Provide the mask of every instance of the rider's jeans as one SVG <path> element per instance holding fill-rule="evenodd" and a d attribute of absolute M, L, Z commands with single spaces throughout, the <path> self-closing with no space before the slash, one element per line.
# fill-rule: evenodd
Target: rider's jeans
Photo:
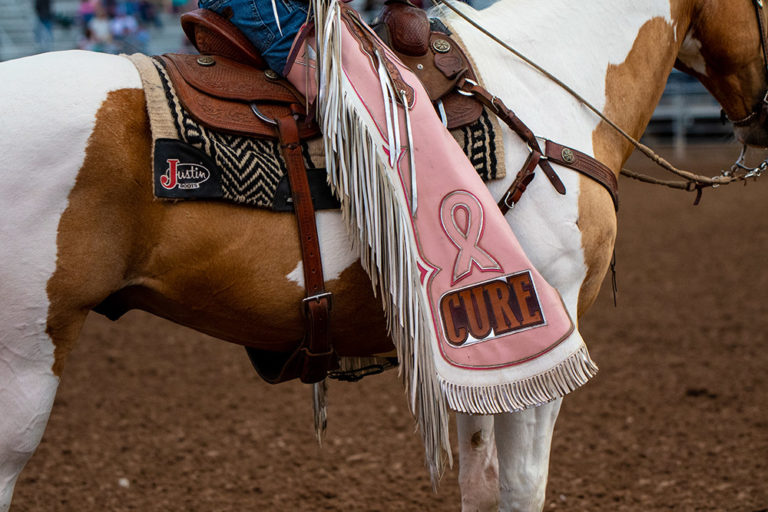
<path fill-rule="evenodd" d="M 270 67 L 279 73 L 283 71 L 293 42 L 301 26 L 307 20 L 308 3 L 296 0 L 198 0 L 198 6 L 222 14 L 225 9 L 230 8 L 232 12 L 231 22 L 237 26 L 255 46 Z M 273 9 L 273 4 L 279 18 L 279 29 Z"/>

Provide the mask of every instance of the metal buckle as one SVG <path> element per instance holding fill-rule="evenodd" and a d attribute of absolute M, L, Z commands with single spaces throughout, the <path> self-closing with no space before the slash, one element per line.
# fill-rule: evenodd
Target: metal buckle
<path fill-rule="evenodd" d="M 545 137 L 541 136 L 534 136 L 537 141 L 538 142 L 541 154 L 539 160 L 548 160 L 548 157 L 546 153 L 547 146 L 546 145 L 548 141 L 549 140 Z M 531 152 L 533 151 L 532 149 Z"/>
<path fill-rule="evenodd" d="M 474 93 L 472 92 L 465 91 L 461 88 L 457 88 L 456 91 L 457 92 L 462 95 L 467 96 L 474 96 Z M 468 78 L 464 78 L 464 83 L 467 83 L 473 86 L 477 86 L 479 84 L 473 80 Z"/>
<path fill-rule="evenodd" d="M 505 195 L 503 199 L 503 203 L 510 211 L 514 208 L 516 204 L 515 202 L 511 202 L 509 201 L 513 192 L 510 189 Z"/>
<path fill-rule="evenodd" d="M 332 292 L 325 292 L 307 297 L 301 300 L 304 305 L 305 311 L 308 303 L 314 301 L 320 302 L 323 299 L 327 299 L 328 309 L 331 310 L 332 308 Z"/>
<path fill-rule="evenodd" d="M 438 99 L 440 100 L 437 100 L 437 106 L 439 115 L 443 126 L 447 128 L 447 116 L 442 99 Z"/>

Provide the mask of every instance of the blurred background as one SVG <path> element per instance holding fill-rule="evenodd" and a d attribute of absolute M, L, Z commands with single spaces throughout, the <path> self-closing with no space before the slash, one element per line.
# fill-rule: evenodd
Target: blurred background
<path fill-rule="evenodd" d="M 193 51 L 183 34 L 178 19 L 183 12 L 196 8 L 197 0 L 0 0 L 0 61 L 12 59 L 43 52 L 76 48 L 109 53 L 129 53 L 140 52 L 150 54 Z M 664 95 L 654 114 L 645 136 L 647 142 L 673 145 L 678 155 L 682 154 L 688 142 L 727 142 L 732 140 L 730 126 L 721 121 L 720 107 L 698 82 L 675 70 L 670 78 Z M 353 0 L 353 6 L 370 20 L 375 16 L 384 0 Z M 479 7 L 488 0 L 465 0 Z M 427 6 L 432 3 L 428 0 L 415 0 Z"/>

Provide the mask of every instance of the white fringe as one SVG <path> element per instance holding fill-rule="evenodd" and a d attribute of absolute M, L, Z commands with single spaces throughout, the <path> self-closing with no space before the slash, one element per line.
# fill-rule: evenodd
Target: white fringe
<path fill-rule="evenodd" d="M 435 370 L 429 304 L 420 284 L 420 276 L 416 263 L 417 252 L 410 228 L 409 207 L 394 167 L 395 161 L 386 157 L 367 112 L 360 113 L 352 98 L 347 96 L 341 64 L 340 8 L 335 0 L 314 0 L 319 74 L 318 117 L 324 134 L 326 162 L 330 185 L 340 199 L 342 214 L 352 235 L 353 242 L 360 254 L 362 266 L 370 276 L 375 293 L 379 290 L 387 319 L 388 331 L 397 350 L 400 362 L 400 375 L 410 396 L 410 405 L 424 439 L 427 462 L 433 481 L 437 482 L 445 467 L 446 460 L 452 464 L 449 436 L 449 415 Z M 387 142 L 394 148 L 400 147 L 399 105 L 385 68 L 380 65 L 380 80 L 387 110 Z"/>
<path fill-rule="evenodd" d="M 498 385 L 473 387 L 464 385 L 458 386 L 441 379 L 441 387 L 448 401 L 450 409 L 471 414 L 495 414 L 521 410 L 543 404 L 563 396 L 585 384 L 589 379 L 596 375 L 598 368 L 591 359 L 586 347 L 582 344 L 581 348 L 555 367 L 547 371 L 520 381 Z"/>

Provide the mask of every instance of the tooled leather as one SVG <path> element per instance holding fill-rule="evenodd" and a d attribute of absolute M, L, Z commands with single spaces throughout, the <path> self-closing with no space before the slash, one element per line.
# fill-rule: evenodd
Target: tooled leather
<path fill-rule="evenodd" d="M 172 61 L 185 81 L 203 93 L 225 99 L 230 99 L 247 102 L 267 100 L 277 102 L 294 103 L 301 103 L 303 98 L 287 81 L 278 79 L 268 79 L 263 71 L 221 56 L 214 56 L 215 64 L 207 66 L 201 66 L 197 61 L 199 57 L 195 55 L 173 54 L 165 54 L 164 57 Z"/>
<path fill-rule="evenodd" d="M 222 56 L 213 57 L 215 64 L 202 67 L 198 62 L 199 55 L 165 54 L 161 57 L 172 62 L 178 71 L 180 78 L 201 93 L 220 98 L 248 102 L 265 100 L 288 103 L 301 101 L 301 96 L 285 81 L 267 79 L 264 72 Z"/>
<path fill-rule="evenodd" d="M 436 53 L 434 58 L 435 66 L 448 78 L 454 78 L 464 71 L 468 70 L 468 67 L 465 62 L 454 48 L 456 46 L 454 43 L 451 47 L 451 51 L 447 53 Z"/>
<path fill-rule="evenodd" d="M 183 60 L 172 58 L 168 55 L 158 57 L 165 67 L 176 92 L 182 105 L 195 120 L 210 128 L 239 135 L 274 138 L 276 134 L 274 125 L 264 122 L 255 115 L 251 109 L 249 102 L 228 100 L 201 92 L 184 79 L 175 63 Z M 257 103 L 258 109 L 269 118 L 274 119 L 291 112 L 291 104 L 296 104 L 296 100 L 277 102 L 263 96 Z M 301 138 L 310 138 L 318 135 L 320 131 L 316 124 L 300 123 L 300 134 Z M 257 71 L 253 75 L 263 74 L 263 72 Z"/>
<path fill-rule="evenodd" d="M 386 24 L 389 30 L 391 46 L 396 52 L 411 56 L 423 56 L 429 51 L 429 40 L 430 26 L 428 18 L 424 10 L 408 4 L 396 2 L 388 4 L 382 13 L 381 21 Z"/>
<path fill-rule="evenodd" d="M 451 41 L 451 50 L 446 54 L 437 53 L 432 50 L 432 43 L 439 39 L 447 39 L 444 34 L 434 32 L 429 35 L 430 47 L 425 55 L 411 56 L 403 54 L 397 54 L 402 62 L 418 77 L 432 101 L 438 100 L 455 89 L 458 80 L 464 71 L 469 72 L 468 62 L 464 60 L 456 44 Z M 474 73 L 472 73 L 469 77 L 474 79 Z"/>
<path fill-rule="evenodd" d="M 616 210 L 618 210 L 618 185 L 616 175 L 606 166 L 592 157 L 572 148 L 567 147 L 547 139 L 546 144 L 546 155 L 549 160 L 558 164 L 575 170 L 592 178 L 606 188 L 610 194 L 614 203 Z M 573 155 L 571 161 L 565 160 L 563 156 L 564 150 Z"/>
<path fill-rule="evenodd" d="M 380 55 L 383 63 L 395 87 L 398 92 L 404 91 L 409 108 L 413 105 L 415 97 L 414 89 L 403 79 L 401 74 L 396 65 L 388 55 L 389 49 L 379 40 L 377 35 L 360 19 L 358 14 L 350 8 L 342 4 L 341 6 L 341 18 L 346 23 L 350 30 L 350 32 L 357 41 L 362 51 L 368 55 L 375 70 L 378 62 L 378 58 L 376 54 Z"/>
<path fill-rule="evenodd" d="M 451 92 L 441 98 L 443 102 L 446 113 L 447 121 L 447 128 L 452 129 L 468 125 L 475 122 L 482 114 L 483 108 L 482 104 L 475 100 L 474 98 L 462 95 L 455 92 Z"/>
<path fill-rule="evenodd" d="M 248 39 L 231 22 L 212 11 L 205 9 L 197 9 L 184 14 L 180 18 L 182 27 L 189 40 L 202 55 L 221 55 L 250 65 L 263 70 L 268 67 L 259 53 Z"/>

